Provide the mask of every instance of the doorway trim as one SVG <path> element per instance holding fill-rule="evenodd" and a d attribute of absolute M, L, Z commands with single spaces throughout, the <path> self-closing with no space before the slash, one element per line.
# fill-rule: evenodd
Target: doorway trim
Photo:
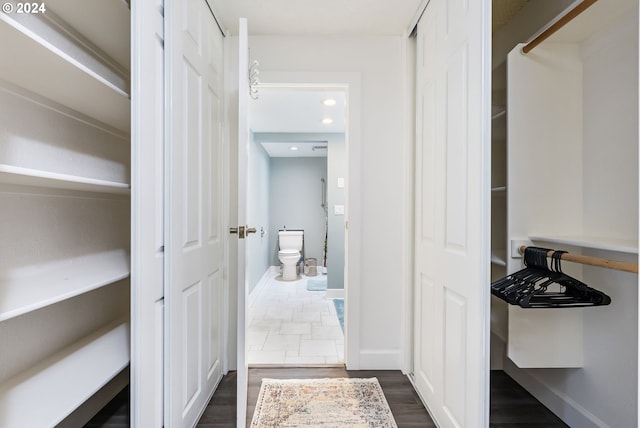
<path fill-rule="evenodd" d="M 344 282 L 345 304 L 345 349 L 344 362 L 347 369 L 357 370 L 360 366 L 360 329 L 359 316 L 360 312 L 361 256 L 361 204 L 360 200 L 361 188 L 361 143 L 360 98 L 361 90 L 360 85 L 361 75 L 356 72 L 261 72 L 260 77 L 263 82 L 259 87 L 296 88 L 314 88 L 344 90 L 346 94 L 347 103 L 346 116 L 345 145 L 347 162 L 345 206 L 345 267 Z"/>

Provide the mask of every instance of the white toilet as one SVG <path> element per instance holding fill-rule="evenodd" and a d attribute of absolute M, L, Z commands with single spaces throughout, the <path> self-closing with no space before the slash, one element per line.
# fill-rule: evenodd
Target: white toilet
<path fill-rule="evenodd" d="M 282 274 L 282 279 L 288 281 L 297 280 L 297 271 L 296 266 L 300 259 L 303 245 L 303 231 L 299 230 L 281 230 L 278 232 L 279 238 L 279 249 L 278 256 L 280 261 L 283 265 Z"/>

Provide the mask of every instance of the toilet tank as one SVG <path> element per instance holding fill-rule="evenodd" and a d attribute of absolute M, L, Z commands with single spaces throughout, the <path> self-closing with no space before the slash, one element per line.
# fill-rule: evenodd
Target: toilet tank
<path fill-rule="evenodd" d="M 290 249 L 300 251 L 302 250 L 303 240 L 303 231 L 286 230 L 282 230 L 278 232 L 279 236 L 279 246 L 280 250 L 285 249 Z"/>

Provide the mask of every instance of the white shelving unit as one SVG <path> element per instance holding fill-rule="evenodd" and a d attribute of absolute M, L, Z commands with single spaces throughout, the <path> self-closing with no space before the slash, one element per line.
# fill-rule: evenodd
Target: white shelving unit
<path fill-rule="evenodd" d="M 508 56 L 508 113 L 507 117 L 508 173 L 507 182 L 508 242 L 530 240 L 534 245 L 614 260 L 637 262 L 638 237 L 638 2 L 634 0 L 599 0 L 528 54 L 522 52 L 523 45 L 516 46 Z M 559 414 L 569 426 L 637 426 L 638 360 L 638 275 L 630 273 L 567 262 L 562 264 L 565 272 L 611 297 L 611 305 L 598 307 L 525 309 L 509 304 L 507 345 L 508 373 L 531 391 L 533 395 Z M 522 258 L 510 247 L 506 272 L 511 273 L 522 268 Z"/>
<path fill-rule="evenodd" d="M 620 239 L 603 237 L 585 236 L 572 235 L 562 236 L 545 236 L 536 235 L 530 236 L 530 240 L 556 244 L 567 246 L 625 253 L 632 254 L 638 254 L 638 244 L 637 240 L 629 239 Z"/>
<path fill-rule="evenodd" d="M 506 100 L 506 68 L 502 65 L 494 64 L 492 76 L 492 80 L 491 149 L 491 181 L 492 185 L 491 192 L 491 281 L 495 281 L 506 274 L 506 188 L 507 184 L 506 161 L 506 119 L 507 115 Z M 507 321 L 507 309 L 505 303 L 491 296 L 491 369 L 502 369 L 506 343 Z"/>
<path fill-rule="evenodd" d="M 82 294 L 103 286 L 109 285 L 128 278 L 130 270 L 129 261 L 129 255 L 123 250 L 115 250 L 108 252 L 85 256 L 61 262 L 42 268 L 38 272 L 16 278 L 7 278 L 0 280 L 0 322 Z"/>
<path fill-rule="evenodd" d="M 0 183 L 24 185 L 31 186 L 75 190 L 89 192 L 96 192 L 130 195 L 130 188 L 129 184 L 76 176 L 26 168 L 9 165 L 0 164 Z"/>
<path fill-rule="evenodd" d="M 507 193 L 506 180 L 506 109 L 502 106 L 494 106 L 492 108 L 492 179 L 493 187 L 491 188 L 492 206 L 492 210 L 491 229 L 492 227 L 491 260 L 492 270 L 491 275 L 493 281 L 505 274 L 506 260 L 506 252 L 505 248 L 506 236 L 506 197 Z M 501 92 L 499 88 L 494 93 L 494 102 L 503 103 Z"/>
<path fill-rule="evenodd" d="M 110 381 L 118 373 L 127 367 L 129 360 L 129 324 L 125 321 L 117 321 L 68 346 L 25 372 L 3 383 L 0 387 L 0 401 L 3 405 L 3 411 L 0 415 L 0 425 L 8 427 L 52 427 L 61 422 L 87 399 Z M 60 393 L 63 384 L 65 393 Z M 38 403 L 36 410 L 33 403 Z M 93 365 L 87 365 L 90 360 Z"/>
<path fill-rule="evenodd" d="M 77 53 L 73 51 L 69 52 L 52 45 L 35 33 L 16 21 L 13 16 L 0 13 L 0 39 L 12 42 L 0 44 L 0 56 L 11 59 L 11 61 L 3 61 L 0 71 L 0 75 L 3 79 L 96 119 L 123 131 L 128 131 L 130 124 L 128 93 L 100 74 L 85 65 Z"/>
<path fill-rule="evenodd" d="M 129 302 L 130 252 L 130 113 L 129 84 L 130 14 L 128 4 L 122 1 L 90 2 L 52 0 L 45 3 L 45 14 L 0 14 L 0 131 L 0 237 L 0 337 L 6 338 L 0 357 L 0 427 L 53 427 L 72 415 L 74 425 L 85 423 L 126 384 L 130 352 Z"/>

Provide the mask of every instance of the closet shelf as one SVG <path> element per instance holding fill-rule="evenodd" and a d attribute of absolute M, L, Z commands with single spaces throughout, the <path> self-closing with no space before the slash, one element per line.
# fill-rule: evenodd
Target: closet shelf
<path fill-rule="evenodd" d="M 491 256 L 491 263 L 498 266 L 505 266 L 507 265 L 506 260 L 506 249 L 492 249 Z"/>
<path fill-rule="evenodd" d="M 585 248 L 612 251 L 633 254 L 638 254 L 638 244 L 637 240 L 608 238 L 588 236 L 569 235 L 563 236 L 552 236 L 537 235 L 528 237 L 533 241 L 540 241 L 550 243 L 567 245 Z"/>
<path fill-rule="evenodd" d="M 494 109 L 496 108 L 492 109 L 492 118 L 491 116 L 492 121 L 497 119 L 506 117 L 506 110 L 504 109 Z"/>
<path fill-rule="evenodd" d="M 130 273 L 129 256 L 125 250 L 114 250 L 52 263 L 39 269 L 31 268 L 32 272 L 17 275 L 0 279 L 0 322 L 44 307 L 119 281 L 128 277 Z"/>
<path fill-rule="evenodd" d="M 130 187 L 128 184 L 58 173 L 14 166 L 10 165 L 0 164 L 0 183 L 25 185 L 32 186 L 75 190 L 93 192 L 121 194 L 130 194 Z"/>
<path fill-rule="evenodd" d="M 129 364 L 129 329 L 128 322 L 119 320 L 95 332 L 55 354 L 28 370 L 0 385 L 0 427 L 51 427 L 59 423 L 70 414 Z"/>
<path fill-rule="evenodd" d="M 130 0 L 112 1 L 90 1 L 46 0 L 47 16 L 53 12 L 58 16 L 70 27 L 81 34 L 82 38 L 87 39 L 101 51 L 126 70 L 130 70 L 130 24 L 131 20 L 130 5 Z"/>
<path fill-rule="evenodd" d="M 0 46 L 0 57 L 12 59 L 8 61 L 3 61 L 0 67 L 0 78 L 93 118 L 128 134 L 130 129 L 130 106 L 128 90 L 128 78 L 99 58 L 91 51 L 80 48 L 76 38 L 64 35 L 63 30 L 52 30 L 56 25 L 45 26 L 47 31 L 35 32 L 9 15 L 0 12 L 0 39 L 4 41 Z M 54 43 L 50 42 L 52 32 L 62 38 Z"/>

